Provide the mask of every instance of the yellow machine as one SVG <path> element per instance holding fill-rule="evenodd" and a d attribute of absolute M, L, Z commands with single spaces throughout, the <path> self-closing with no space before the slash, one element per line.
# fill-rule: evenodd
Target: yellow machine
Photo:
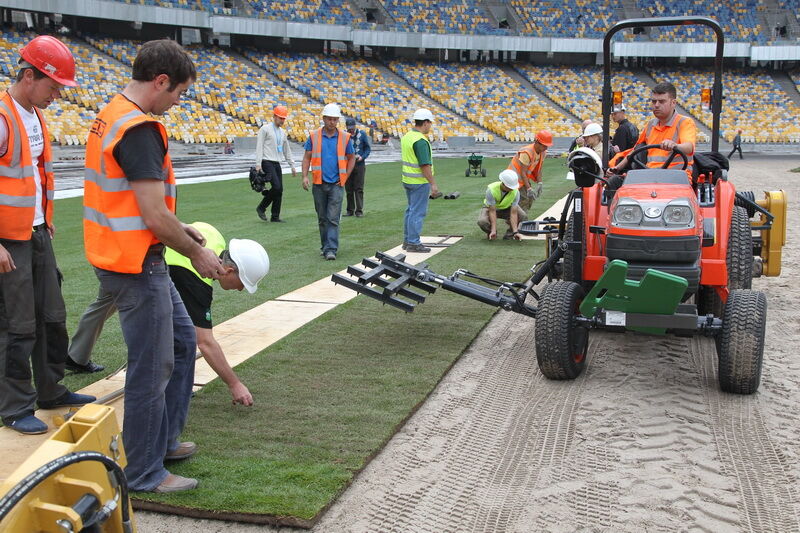
<path fill-rule="evenodd" d="M 761 273 L 765 276 L 778 276 L 781 271 L 781 264 L 782 248 L 786 243 L 786 233 L 787 203 L 785 193 L 781 191 L 765 191 L 765 198 L 757 201 L 758 206 L 769 212 L 775 218 L 771 221 L 767 215 L 761 211 L 759 220 L 752 223 L 753 229 L 761 229 Z M 759 228 L 771 222 L 771 229 L 766 230 Z"/>
<path fill-rule="evenodd" d="M 127 485 L 122 468 L 127 464 L 121 434 L 113 407 L 96 404 L 89 404 L 82 407 L 25 461 L 0 487 L 0 532 L 19 533 L 37 532 L 60 533 L 84 532 L 91 533 L 133 533 L 135 529 L 133 523 Z"/>

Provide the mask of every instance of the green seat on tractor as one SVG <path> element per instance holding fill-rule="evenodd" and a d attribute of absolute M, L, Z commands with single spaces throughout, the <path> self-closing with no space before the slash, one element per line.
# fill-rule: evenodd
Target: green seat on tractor
<path fill-rule="evenodd" d="M 621 260 L 612 260 L 605 271 L 580 304 L 580 311 L 583 316 L 592 317 L 598 309 L 628 313 L 657 314 L 674 314 L 688 286 L 687 280 L 683 277 L 652 269 L 648 269 L 640 281 L 626 279 L 628 264 Z M 666 328 L 638 327 L 628 327 L 629 330 L 662 335 L 666 333 Z"/>

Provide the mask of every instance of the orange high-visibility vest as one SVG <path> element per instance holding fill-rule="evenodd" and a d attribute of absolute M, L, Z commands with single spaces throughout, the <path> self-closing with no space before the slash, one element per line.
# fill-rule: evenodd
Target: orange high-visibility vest
<path fill-rule="evenodd" d="M 311 141 L 312 145 L 310 167 L 312 174 L 313 184 L 322 184 L 322 137 L 323 127 L 310 134 Z M 338 130 L 337 155 L 339 179 L 339 185 L 344 186 L 348 178 L 346 148 L 351 136 L 346 131 Z"/>
<path fill-rule="evenodd" d="M 519 183 L 520 187 L 524 187 L 523 177 L 527 177 L 527 179 L 536 182 L 541 182 L 540 171 L 544 158 L 541 154 L 537 154 L 534 148 L 535 143 L 522 147 L 512 159 L 507 169 L 514 170 L 520 178 Z M 530 162 L 527 166 L 523 166 L 519 158 L 521 153 L 525 153 L 528 155 Z"/>
<path fill-rule="evenodd" d="M 48 132 L 43 115 L 38 109 L 34 108 L 41 125 L 44 139 L 43 151 L 38 163 L 38 167 L 33 167 L 28 137 L 22 121 L 18 114 L 12 98 L 6 91 L 0 99 L 0 115 L 5 119 L 8 130 L 7 151 L 0 158 L 0 238 L 12 240 L 30 240 L 35 213 L 35 180 L 40 180 L 42 192 L 42 205 L 47 225 L 52 226 L 52 220 L 54 193 L 54 179 L 51 146 Z"/>
<path fill-rule="evenodd" d="M 140 108 L 119 93 L 100 111 L 91 128 L 87 142 L 85 163 L 84 200 L 84 240 L 87 259 L 96 267 L 120 273 L 141 273 L 143 261 L 149 247 L 160 242 L 145 224 L 129 181 L 113 155 L 114 149 L 130 128 L 149 122 L 156 125 L 167 148 L 168 142 L 166 130 L 162 124 L 142 112 Z M 174 213 L 176 204 L 176 184 L 168 150 L 164 157 L 163 173 L 166 178 L 164 200 L 168 209 Z"/>
<path fill-rule="evenodd" d="M 668 138 L 678 144 L 685 142 L 696 143 L 696 126 L 692 119 L 674 112 L 672 116 L 665 126 L 659 126 L 659 118 L 652 118 L 640 135 L 634 147 L 618 154 L 610 163 L 615 164 L 640 145 L 653 144 L 659 144 Z M 672 153 L 671 151 L 666 151 L 656 148 L 647 150 L 647 166 L 651 168 L 660 168 Z M 683 158 L 677 154 L 668 168 L 679 168 L 683 166 Z M 691 178 L 693 167 L 693 152 L 687 155 L 688 165 L 686 169 L 687 174 Z M 681 133 L 685 127 L 687 131 L 686 139 Z"/>

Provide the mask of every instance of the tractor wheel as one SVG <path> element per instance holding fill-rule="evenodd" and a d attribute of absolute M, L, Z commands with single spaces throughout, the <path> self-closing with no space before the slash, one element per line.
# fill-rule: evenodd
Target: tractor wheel
<path fill-rule="evenodd" d="M 582 245 L 580 255 L 574 250 L 565 250 L 563 258 L 563 270 L 562 279 L 565 281 L 572 281 L 580 284 L 586 293 L 593 286 L 594 282 L 589 282 L 579 279 L 573 279 L 573 264 L 577 261 L 582 261 L 586 253 L 586 243 L 582 239 Z M 572 234 L 574 223 L 574 214 L 570 214 L 566 226 L 564 235 L 566 240 L 572 239 Z"/>
<path fill-rule="evenodd" d="M 746 209 L 735 205 L 732 217 L 726 259 L 726 263 L 728 274 L 728 289 L 750 289 L 752 285 L 753 261 L 753 240 Z M 698 294 L 698 305 L 700 314 L 707 314 L 711 313 L 719 317 L 723 311 L 723 304 L 713 287 L 701 287 Z"/>
<path fill-rule="evenodd" d="M 481 171 L 481 175 L 482 177 L 486 177 L 487 176 L 487 172 L 485 168 L 484 170 L 482 167 Z"/>
<path fill-rule="evenodd" d="M 465 172 L 465 177 L 469 177 L 470 175 L 470 170 L 468 167 Z"/>
<path fill-rule="evenodd" d="M 731 291 L 724 308 L 722 330 L 716 339 L 718 359 L 718 379 L 722 391 L 738 394 L 752 394 L 758 389 L 760 381 L 764 349 L 767 303 L 765 295 L 759 291 L 742 289 Z"/>
<path fill-rule="evenodd" d="M 543 375 L 549 379 L 558 380 L 574 379 L 580 375 L 584 367 L 587 354 L 589 333 L 588 329 L 577 325 L 574 319 L 579 312 L 578 306 L 585 293 L 580 285 L 572 282 L 556 281 L 546 286 L 540 298 L 536 314 L 535 332 L 535 343 L 538 365 Z"/>

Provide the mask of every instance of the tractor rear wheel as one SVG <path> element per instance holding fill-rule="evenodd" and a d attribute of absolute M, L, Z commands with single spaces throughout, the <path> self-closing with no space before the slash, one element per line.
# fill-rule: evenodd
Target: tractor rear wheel
<path fill-rule="evenodd" d="M 758 389 L 760 381 L 764 349 L 767 301 L 763 292 L 744 289 L 731 291 L 724 308 L 722 330 L 716 339 L 718 359 L 718 379 L 722 391 L 738 394 L 752 394 Z"/>
<path fill-rule="evenodd" d="M 481 170 L 481 175 L 482 177 L 486 177 L 487 175 L 487 170 L 483 168 Z"/>
<path fill-rule="evenodd" d="M 753 240 L 747 210 L 739 206 L 734 206 L 729 235 L 726 259 L 726 263 L 728 275 L 728 290 L 752 288 L 753 262 Z M 699 314 L 706 314 L 711 313 L 717 316 L 721 316 L 723 309 L 723 304 L 713 287 L 702 287 L 699 291 Z"/>
<path fill-rule="evenodd" d="M 556 281 L 547 285 L 541 295 L 536 313 L 535 334 L 535 343 L 538 365 L 543 375 L 549 379 L 558 380 L 574 379 L 580 375 L 584 368 L 588 349 L 589 330 L 576 324 L 575 318 L 579 313 L 579 305 L 584 295 L 584 291 L 579 284 L 565 281 Z"/>

